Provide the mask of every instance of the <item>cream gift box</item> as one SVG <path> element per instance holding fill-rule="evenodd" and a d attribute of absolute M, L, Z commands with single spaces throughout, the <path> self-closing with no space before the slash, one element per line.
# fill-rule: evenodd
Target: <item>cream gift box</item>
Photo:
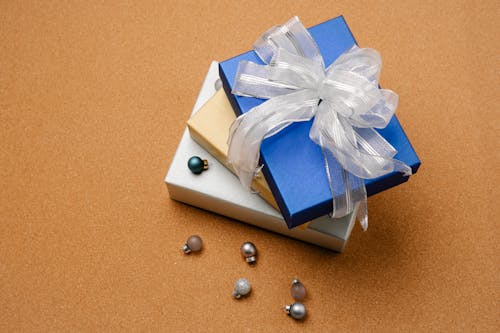
<path fill-rule="evenodd" d="M 220 89 L 188 120 L 187 124 L 191 137 L 228 169 L 234 173 L 231 167 L 227 162 L 227 158 L 229 129 L 231 124 L 236 118 L 224 91 Z M 266 181 L 261 173 L 254 178 L 252 185 L 252 189 L 258 193 L 264 200 L 278 210 L 279 209 Z"/>
<path fill-rule="evenodd" d="M 339 252 L 343 251 L 355 222 L 355 213 L 340 219 L 332 219 L 324 217 L 311 221 L 306 229 L 289 229 L 280 213 L 260 197 L 244 190 L 239 181 L 226 167 L 214 158 L 210 158 L 205 150 L 191 138 L 186 128 L 171 164 L 165 180 L 171 198 L 197 207 L 218 213 L 262 228 Z M 214 85 L 218 77 L 218 63 L 214 61 L 211 65 L 193 110 L 193 114 L 216 93 Z M 203 158 L 209 158 L 209 169 L 199 175 L 195 175 L 187 168 L 187 161 L 192 155 L 197 155 Z"/>

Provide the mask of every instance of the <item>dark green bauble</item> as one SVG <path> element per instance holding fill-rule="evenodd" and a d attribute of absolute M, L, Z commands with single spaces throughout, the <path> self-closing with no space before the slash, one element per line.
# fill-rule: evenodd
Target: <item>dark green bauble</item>
<path fill-rule="evenodd" d="M 192 156 L 188 161 L 188 168 L 195 174 L 199 174 L 205 170 L 205 165 L 204 160 L 197 156 Z"/>

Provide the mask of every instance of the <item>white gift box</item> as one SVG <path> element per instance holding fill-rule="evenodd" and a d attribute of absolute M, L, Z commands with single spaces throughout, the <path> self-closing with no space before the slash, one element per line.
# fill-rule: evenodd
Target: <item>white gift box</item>
<path fill-rule="evenodd" d="M 356 211 L 352 214 L 340 219 L 332 219 L 326 216 L 311 221 L 305 229 L 297 228 L 289 230 L 281 214 L 257 195 L 246 191 L 233 174 L 214 158 L 210 158 L 208 170 L 199 175 L 195 175 L 187 168 L 187 160 L 192 156 L 196 155 L 207 158 L 208 153 L 200 146 L 192 140 L 186 127 L 165 180 L 171 198 L 213 212 L 251 224 L 255 226 L 326 248 L 342 252 L 347 242 L 355 221 Z M 193 110 L 193 114 L 216 92 L 215 83 L 218 78 L 218 63 L 214 61 L 210 67 Z"/>

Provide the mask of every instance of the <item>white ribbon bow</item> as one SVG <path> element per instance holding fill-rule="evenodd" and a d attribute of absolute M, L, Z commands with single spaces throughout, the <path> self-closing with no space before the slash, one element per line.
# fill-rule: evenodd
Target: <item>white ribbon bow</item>
<path fill-rule="evenodd" d="M 259 151 L 262 140 L 275 134 L 295 122 L 308 121 L 314 117 L 309 136 L 317 144 L 321 146 L 325 162 L 325 167 L 333 197 L 333 211 L 331 216 L 337 218 L 351 213 L 359 201 L 358 217 L 364 230 L 368 227 L 368 220 L 364 179 L 376 178 L 395 171 L 401 172 L 408 176 L 412 174 L 411 167 L 393 158 L 397 151 L 373 128 L 383 128 L 387 126 L 397 106 L 398 96 L 392 91 L 379 88 L 378 84 L 381 68 L 381 59 L 379 53 L 373 49 L 353 47 L 341 55 L 326 70 L 323 59 L 315 42 L 298 18 L 294 17 L 282 26 L 275 26 L 262 35 L 254 45 L 254 50 L 267 66 L 245 61 L 240 61 L 232 93 L 238 95 L 269 99 L 263 103 L 238 117 L 230 127 L 228 162 L 232 165 L 244 187 L 249 189 L 253 178 L 259 170 Z"/>

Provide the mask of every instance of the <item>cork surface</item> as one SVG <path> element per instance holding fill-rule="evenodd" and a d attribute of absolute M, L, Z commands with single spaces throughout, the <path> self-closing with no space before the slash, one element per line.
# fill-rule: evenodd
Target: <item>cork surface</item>
<path fill-rule="evenodd" d="M 2 1 L 0 9 L 0 331 L 163 331 L 167 332 L 408 331 L 500 331 L 500 279 L 498 216 L 498 178 L 499 30 L 500 8 L 497 1 L 267 1 L 174 1 L 68 2 Z M 423 163 L 420 171 L 409 182 L 369 199 L 370 227 L 366 233 L 356 226 L 345 252 L 340 255 L 240 223 L 170 200 L 163 180 L 211 60 L 222 60 L 248 50 L 259 34 L 297 14 L 307 27 L 343 13 L 359 44 L 380 50 L 384 63 L 381 85 L 400 94 L 399 118 Z M 307 320 L 297 323 L 284 314 L 281 307 L 292 301 L 289 286 L 293 277 L 299 277 L 309 291 Z M 240 256 L 239 245 L 248 239 L 259 247 L 258 265 L 250 269 Z M 206 243 L 202 254 L 185 256 L 179 250 L 190 234 L 200 234 Z M 231 297 L 233 282 L 244 276 L 254 284 L 251 297 L 236 302 Z"/>

